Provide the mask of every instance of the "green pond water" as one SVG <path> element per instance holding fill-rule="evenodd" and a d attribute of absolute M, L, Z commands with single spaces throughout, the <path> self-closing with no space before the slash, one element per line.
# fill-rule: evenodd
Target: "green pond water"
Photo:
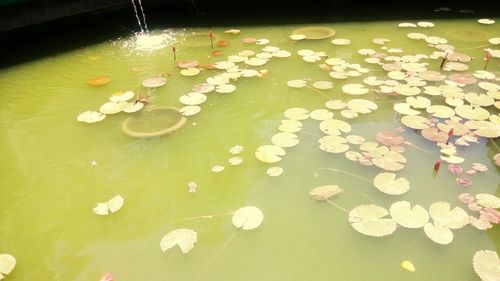
<path fill-rule="evenodd" d="M 366 236 L 354 230 L 348 220 L 348 214 L 325 202 L 316 202 L 310 198 L 309 191 L 316 186 L 335 184 L 345 190 L 331 201 L 347 209 L 373 202 L 388 210 L 393 202 L 405 200 L 428 209 L 433 202 L 445 201 L 474 215 L 457 197 L 462 192 L 500 194 L 500 174 L 492 159 L 498 151 L 498 139 L 479 138 L 479 142 L 468 147 L 457 147 L 458 155 L 466 159 L 461 165 L 468 171 L 474 161 L 485 164 L 489 170 L 472 176 L 461 176 L 472 180 L 472 186 L 465 188 L 456 183 L 457 176 L 450 174 L 444 161 L 438 174 L 433 177 L 433 166 L 440 154 L 436 144 L 421 137 L 419 131 L 408 128 L 401 133 L 413 146 L 405 145 L 406 168 L 394 173 L 409 180 L 411 187 L 407 193 L 395 196 L 382 193 L 370 183 L 383 169 L 350 161 L 342 153 L 334 154 L 318 149 L 318 139 L 323 135 L 318 126 L 320 122 L 310 118 L 304 121 L 297 147 L 285 148 L 286 154 L 280 162 L 268 165 L 255 158 L 255 151 L 260 145 L 271 144 L 271 137 L 276 134 L 286 109 L 298 107 L 310 110 L 324 108 L 328 99 L 347 100 L 357 98 L 374 100 L 379 109 L 354 119 L 346 119 L 336 109 L 334 118 L 347 121 L 353 128 L 350 133 L 374 142 L 377 132 L 404 127 L 392 106 L 406 97 L 381 95 L 371 91 L 365 95 L 353 96 L 341 92 L 346 83 L 361 83 L 368 76 L 390 79 L 379 65 L 366 63 L 357 50 L 367 48 L 388 53 L 371 41 L 378 37 L 390 39 L 385 45 L 389 48 L 401 48 L 405 54 L 431 54 L 435 50 L 422 40 L 411 40 L 405 35 L 411 31 L 444 38 L 458 50 L 472 57 L 467 74 L 484 68 L 484 48 L 472 48 L 488 44 L 488 38 L 500 37 L 498 24 L 482 25 L 471 19 L 437 21 L 434 28 L 398 28 L 398 22 L 323 23 L 337 31 L 335 37 L 353 40 L 349 46 L 334 46 L 330 39 L 293 41 L 287 37 L 296 29 L 307 25 L 216 27 L 164 31 L 179 38 L 176 48 L 178 60 L 194 59 L 204 64 L 214 63 L 244 50 L 259 52 L 265 46 L 241 43 L 244 37 L 267 38 L 271 45 L 293 53 L 289 58 L 272 58 L 266 65 L 248 68 L 269 71 L 264 77 L 241 78 L 231 82 L 238 88 L 232 94 L 209 93 L 200 113 L 189 117 L 185 126 L 168 136 L 143 139 L 130 137 L 122 132 L 121 125 L 126 118 L 142 113 L 117 113 L 96 124 L 77 122 L 76 117 L 86 110 L 97 110 L 114 92 L 130 90 L 146 94 L 151 106 L 183 107 L 178 98 L 191 91 L 192 86 L 224 71 L 204 69 L 197 77 L 183 77 L 173 62 L 171 46 L 151 52 L 134 50 L 133 37 L 120 38 L 0 70 L 0 191 L 0 253 L 9 253 L 17 259 L 17 266 L 5 280 L 97 280 L 109 271 L 120 281 L 145 280 L 362 280 L 366 281 L 433 280 L 480 280 L 473 270 L 472 257 L 477 250 L 500 250 L 500 226 L 482 232 L 469 225 L 453 231 L 454 239 L 450 245 L 439 245 L 430 240 L 421 229 L 398 228 L 392 235 L 379 238 Z M 317 65 L 325 62 L 307 63 L 296 52 L 302 49 L 326 52 L 329 57 L 338 57 L 370 69 L 369 73 L 343 80 L 333 79 Z M 192 217 L 233 212 L 243 206 L 257 206 L 264 214 L 264 220 L 258 229 L 245 231 L 234 228 L 230 215 L 185 220 Z M 178 227 L 197 231 L 198 241 L 190 252 L 184 255 L 177 247 L 164 252 L 160 251 L 160 239 Z M 181 40 L 182 34 L 196 32 L 206 35 L 210 31 L 231 44 L 226 47 L 215 47 L 223 56 L 212 56 L 208 36 L 198 37 L 201 46 L 188 46 Z M 125 202 L 121 210 L 108 216 L 98 216 L 92 211 L 98 202 L 104 202 L 116 195 L 124 196 Z M 316 91 L 310 87 L 288 88 L 286 81 L 304 78 L 334 82 L 334 89 Z M 161 74 L 169 79 L 165 86 L 149 90 L 141 86 L 142 80 Z M 231 166 L 229 149 L 236 145 L 244 146 L 242 165 Z M 112 82 L 100 87 L 88 86 L 87 79 L 108 75 Z M 284 173 L 277 177 L 269 177 L 265 171 L 272 166 L 283 167 Z M 405 271 L 400 265 L 406 259 L 416 266 L 416 272 Z M 427 69 L 439 71 L 440 60 L 428 59 Z M 496 58 L 488 66 L 489 71 L 498 75 L 500 66 Z M 153 119 L 151 123 L 138 121 L 133 126 L 162 127 Z M 421 93 L 435 104 L 443 104 L 443 97 L 434 97 Z M 223 34 L 227 28 L 239 28 L 239 35 Z M 191 180 L 198 185 L 195 194 L 187 190 Z M 474 85 L 465 87 L 466 91 L 486 92 Z M 220 174 L 210 171 L 216 165 L 226 166 Z M 499 114 L 498 109 L 490 105 L 490 114 Z M 350 150 L 359 151 L 358 145 L 350 144 Z M 428 82 L 428 85 L 440 85 L 445 82 Z M 348 173 L 322 169 L 340 169 Z"/>

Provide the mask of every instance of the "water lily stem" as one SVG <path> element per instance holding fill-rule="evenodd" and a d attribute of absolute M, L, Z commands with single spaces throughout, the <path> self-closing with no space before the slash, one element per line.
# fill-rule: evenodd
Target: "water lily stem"
<path fill-rule="evenodd" d="M 214 217 L 229 215 L 235 213 L 233 212 L 227 212 L 229 213 L 224 213 L 208 215 L 197 216 L 185 218 L 180 220 L 181 221 L 186 221 L 198 219 L 210 219 Z"/>
<path fill-rule="evenodd" d="M 494 44 L 484 44 L 486 45 L 482 45 L 468 48 L 459 49 L 456 51 L 471 50 L 481 48 L 492 46 Z"/>
<path fill-rule="evenodd" d="M 338 209 L 347 213 L 351 212 L 350 211 L 334 203 L 328 199 L 325 199 L 328 203 L 332 205 Z"/>
<path fill-rule="evenodd" d="M 428 154 L 430 154 L 432 153 L 428 151 L 413 144 L 409 142 L 405 141 L 404 144 L 408 145 L 416 149 Z"/>
<path fill-rule="evenodd" d="M 326 99 L 331 100 L 332 100 L 330 97 L 321 91 L 313 87 L 309 86 L 306 87 L 308 87 L 324 96 Z"/>
<path fill-rule="evenodd" d="M 367 182 L 371 183 L 371 181 L 363 177 L 353 173 L 345 171 L 339 169 L 331 168 L 321 168 L 319 169 L 325 170 L 329 170 L 331 171 L 343 173 L 360 179 Z"/>
<path fill-rule="evenodd" d="M 217 258 L 230 243 L 236 236 L 238 232 L 236 231 L 224 244 L 210 259 L 200 272 L 198 274 L 195 280 L 201 280 L 204 274 L 210 266 Z"/>
<path fill-rule="evenodd" d="M 498 153 L 499 151 L 500 153 L 500 148 L 493 139 L 490 139 L 491 142 L 496 149 Z"/>

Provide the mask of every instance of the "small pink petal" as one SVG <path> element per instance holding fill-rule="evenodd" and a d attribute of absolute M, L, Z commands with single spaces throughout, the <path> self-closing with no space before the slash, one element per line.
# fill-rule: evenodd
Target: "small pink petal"
<path fill-rule="evenodd" d="M 475 198 L 471 195 L 467 193 L 463 193 L 458 196 L 458 197 L 460 201 L 466 204 L 469 204 L 475 201 Z"/>
<path fill-rule="evenodd" d="M 468 208 L 472 211 L 478 211 L 482 210 L 482 207 L 475 202 L 472 202 L 468 204 Z"/>
<path fill-rule="evenodd" d="M 463 172 L 463 168 L 459 165 L 455 164 L 449 164 L 448 167 L 448 169 L 452 174 L 457 175 L 461 174 Z"/>
<path fill-rule="evenodd" d="M 463 187 L 468 187 L 472 185 L 472 181 L 468 179 L 464 178 L 457 178 L 456 180 L 457 184 L 461 185 Z"/>
<path fill-rule="evenodd" d="M 98 281 L 114 281 L 114 275 L 111 273 L 107 273 Z"/>
<path fill-rule="evenodd" d="M 477 171 L 472 169 L 467 171 L 466 170 L 466 174 L 470 175 L 474 175 L 478 172 Z"/>

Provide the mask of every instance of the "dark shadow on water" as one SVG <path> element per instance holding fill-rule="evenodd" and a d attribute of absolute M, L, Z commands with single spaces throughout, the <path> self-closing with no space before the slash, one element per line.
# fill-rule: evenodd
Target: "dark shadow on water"
<path fill-rule="evenodd" d="M 202 27 L 253 25 L 268 25 L 355 21 L 400 20 L 425 19 L 470 18 L 494 17 L 500 14 L 500 1 L 451 2 L 434 2 L 427 0 L 415 2 L 397 1 L 353 1 L 339 0 L 306 1 L 292 0 L 266 1 L 262 0 L 248 1 L 211 0 L 207 1 L 193 0 L 172 0 L 168 1 L 156 0 L 142 0 L 149 28 Z M 124 36 L 128 36 L 139 30 L 131 2 L 123 2 L 119 5 L 96 11 L 92 11 L 1 32 L 4 28 L 0 28 L 0 46 L 1 53 L 0 68 L 6 67 L 76 49 Z M 0 5 L 0 17 L 6 9 Z"/>

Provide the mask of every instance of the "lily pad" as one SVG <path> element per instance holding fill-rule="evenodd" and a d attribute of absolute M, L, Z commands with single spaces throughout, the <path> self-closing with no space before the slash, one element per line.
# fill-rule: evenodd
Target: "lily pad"
<path fill-rule="evenodd" d="M 264 218 L 264 216 L 262 212 L 259 208 L 251 206 L 247 206 L 239 209 L 235 211 L 232 218 L 232 222 L 234 226 L 240 229 L 245 230 L 250 230 L 255 229 L 260 226 Z"/>
<path fill-rule="evenodd" d="M 166 84 L 167 80 L 165 77 L 152 77 L 154 78 L 149 78 L 142 81 L 142 85 L 145 87 L 152 88 L 160 87 Z"/>
<path fill-rule="evenodd" d="M 470 129 L 473 130 L 474 134 L 482 137 L 491 138 L 496 138 L 500 136 L 500 124 L 495 124 L 491 122 L 487 121 L 468 121 L 464 124 Z"/>
<path fill-rule="evenodd" d="M 142 138 L 160 136 L 171 133 L 181 128 L 186 123 L 187 119 L 180 112 L 177 108 L 165 106 L 157 106 L 150 110 L 144 110 L 124 120 L 122 124 L 122 130 L 129 136 Z"/>
<path fill-rule="evenodd" d="M 186 106 L 179 109 L 179 112 L 185 117 L 194 115 L 200 112 L 201 111 L 201 107 L 196 105 L 189 105 L 191 106 Z"/>
<path fill-rule="evenodd" d="M 500 198 L 497 197 L 491 194 L 484 193 L 480 193 L 475 196 L 476 200 L 476 202 L 484 207 L 489 208 L 495 209 L 500 208 Z"/>
<path fill-rule="evenodd" d="M 123 102 L 127 101 L 131 99 L 135 96 L 134 92 L 130 91 L 125 91 L 127 92 L 117 92 L 111 95 L 109 99 L 110 101 L 118 103 L 119 102 Z"/>
<path fill-rule="evenodd" d="M 361 205 L 356 207 L 349 212 L 349 221 L 354 229 L 359 232 L 365 235 L 377 237 L 381 237 L 386 236 L 392 234 L 396 230 L 397 224 L 393 220 L 388 218 L 383 218 L 389 214 L 385 209 L 379 206 L 371 204 L 372 205 Z"/>
<path fill-rule="evenodd" d="M 1 280 L 5 277 L 2 275 L 6 275 L 10 274 L 15 267 L 16 265 L 16 260 L 12 255 L 6 254 L 0 254 L 0 280 Z"/>
<path fill-rule="evenodd" d="M 267 169 L 266 172 L 268 176 L 275 177 L 280 176 L 283 172 L 284 171 L 282 167 L 275 166 Z"/>
<path fill-rule="evenodd" d="M 428 123 L 429 123 L 428 119 L 424 117 L 420 116 L 404 116 L 401 118 L 401 122 L 408 127 L 414 129 L 425 129 L 429 127 Z"/>
<path fill-rule="evenodd" d="M 276 134 L 271 137 L 271 142 L 275 145 L 281 147 L 291 147 L 296 146 L 299 142 L 298 136 L 296 134 L 287 132 L 281 132 Z"/>
<path fill-rule="evenodd" d="M 144 107 L 144 103 L 140 102 L 129 102 L 123 107 L 122 111 L 128 113 L 132 113 L 136 112 L 140 110 Z"/>
<path fill-rule="evenodd" d="M 87 83 L 91 86 L 102 86 L 108 84 L 111 80 L 110 78 L 106 76 L 104 76 L 100 77 L 94 78 L 87 80 Z"/>
<path fill-rule="evenodd" d="M 181 250 L 184 254 L 188 253 L 194 246 L 197 241 L 197 233 L 190 229 L 177 229 L 170 232 L 161 239 L 160 243 L 160 247 L 163 252 L 165 252 L 175 246 L 178 245 Z"/>
<path fill-rule="evenodd" d="M 196 68 L 184 68 L 186 69 L 182 69 L 180 72 L 181 75 L 189 77 L 198 75 L 201 72 L 200 69 Z"/>
<path fill-rule="evenodd" d="M 113 213 L 119 210 L 123 206 L 124 202 L 124 200 L 122 196 L 118 195 L 103 203 L 97 203 L 97 205 L 93 210 L 94 213 L 98 215 L 108 215 L 110 211 L 112 213 Z"/>
<path fill-rule="evenodd" d="M 480 277 L 482 281 L 498 281 L 500 274 L 500 260 L 496 251 L 486 250 L 480 250 L 475 253 L 473 259 L 473 264 L 474 270 L 479 277 Z"/>
<path fill-rule="evenodd" d="M 354 83 L 356 84 L 346 84 L 342 87 L 342 91 L 347 94 L 354 95 L 361 95 L 365 94 L 369 92 L 369 89 L 364 86 L 364 85 Z"/>
<path fill-rule="evenodd" d="M 329 119 L 322 121 L 319 126 L 321 131 L 326 134 L 329 135 L 341 135 L 342 132 L 346 133 L 350 132 L 352 128 L 349 124 L 344 121 L 336 119 Z"/>
<path fill-rule="evenodd" d="M 325 186 L 320 186 L 312 189 L 309 193 L 312 199 L 316 200 L 317 201 L 324 201 L 344 191 L 337 185 L 323 185 Z"/>
<path fill-rule="evenodd" d="M 349 148 L 349 144 L 348 146 L 347 141 L 344 137 L 328 135 L 321 138 L 319 140 L 320 145 L 319 148 L 327 152 L 334 153 L 342 153 L 348 150 Z"/>
<path fill-rule="evenodd" d="M 351 110 L 357 113 L 367 114 L 379 108 L 378 107 L 374 102 L 364 99 L 352 99 L 347 102 L 347 107 Z"/>
<path fill-rule="evenodd" d="M 304 39 L 311 40 L 325 39 L 333 36 L 336 32 L 335 30 L 330 28 L 324 27 L 319 27 L 313 26 L 315 27 L 305 27 L 297 29 L 293 31 L 293 34 L 299 34 L 305 36 Z"/>
<path fill-rule="evenodd" d="M 373 182 L 375 187 L 380 191 L 390 195 L 400 195 L 406 193 L 410 188 L 410 184 L 405 178 L 401 177 L 396 179 L 396 174 L 392 173 L 387 173 L 383 172 L 385 173 L 380 173 L 375 177 Z"/>
<path fill-rule="evenodd" d="M 179 99 L 180 102 L 185 105 L 198 105 L 203 103 L 206 101 L 207 97 L 206 95 L 201 93 L 196 92 L 192 92 L 185 95 L 182 95 Z"/>
<path fill-rule="evenodd" d="M 100 112 L 92 111 L 86 111 L 82 113 L 77 117 L 77 121 L 89 123 L 95 123 L 104 120 L 106 117 L 106 115 Z"/>
<path fill-rule="evenodd" d="M 419 205 L 415 205 L 412 209 L 410 202 L 404 201 L 400 201 L 392 204 L 390 208 L 390 213 L 393 220 L 400 225 L 407 228 L 420 228 L 425 226 L 429 219 L 429 215 L 426 209 Z"/>
<path fill-rule="evenodd" d="M 321 121 L 329 119 L 331 119 L 334 115 L 332 112 L 326 109 L 317 109 L 311 112 L 310 113 L 310 117 L 315 120 Z"/>
<path fill-rule="evenodd" d="M 284 149 L 278 146 L 272 145 L 265 145 L 258 147 L 255 153 L 256 158 L 261 161 L 267 163 L 275 163 L 281 161 L 281 156 L 284 156 L 286 153 Z"/>
<path fill-rule="evenodd" d="M 280 131 L 293 133 L 298 132 L 302 129 L 303 124 L 299 121 L 297 120 L 287 119 L 281 121 L 281 125 L 278 128 Z"/>
<path fill-rule="evenodd" d="M 285 117 L 294 120 L 304 120 L 308 118 L 309 116 L 309 112 L 307 109 L 301 108 L 290 108 L 285 111 L 284 114 Z"/>
<path fill-rule="evenodd" d="M 436 202 L 431 205 L 429 209 L 429 213 L 432 218 L 435 222 L 441 226 L 446 227 L 452 229 L 459 229 L 463 227 L 469 223 L 469 216 L 461 207 L 456 207 L 451 210 L 450 203 L 446 202 Z"/>
<path fill-rule="evenodd" d="M 436 223 L 427 223 L 424 227 L 424 231 L 425 233 L 433 242 L 444 245 L 450 244 L 453 240 L 453 235 L 452 231 L 448 228 L 440 225 Z"/>

